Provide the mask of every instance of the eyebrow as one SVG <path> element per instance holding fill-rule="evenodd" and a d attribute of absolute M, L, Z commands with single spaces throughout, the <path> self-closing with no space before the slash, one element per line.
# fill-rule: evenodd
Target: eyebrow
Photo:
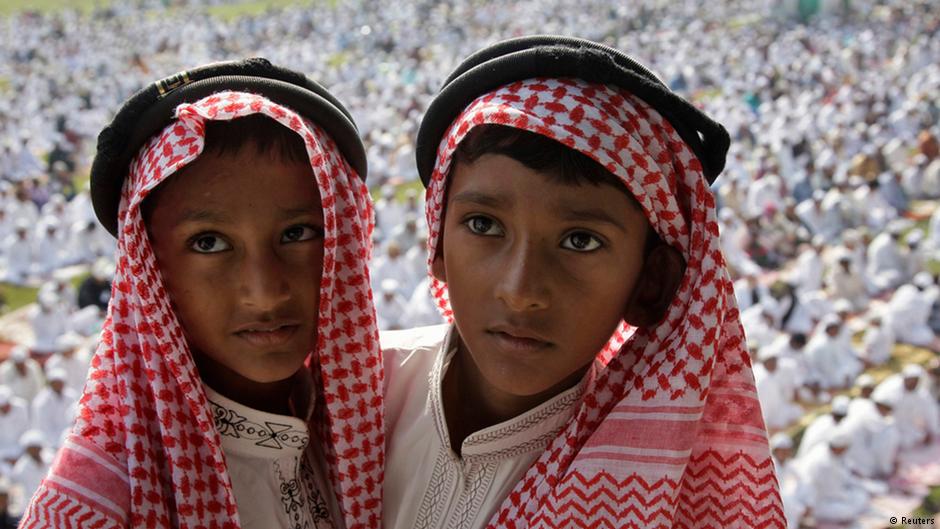
<path fill-rule="evenodd" d="M 609 215 L 606 211 L 595 208 L 580 209 L 582 208 L 572 208 L 559 205 L 556 209 L 559 213 L 559 217 L 567 221 L 596 222 L 609 224 L 619 229 L 624 232 L 628 231 L 621 218 Z"/>
<path fill-rule="evenodd" d="M 489 194 L 478 191 L 467 190 L 459 193 L 453 196 L 452 202 L 457 203 L 461 203 L 472 204 L 495 208 L 507 207 L 511 205 L 511 201 Z"/>
<path fill-rule="evenodd" d="M 194 222 L 220 223 L 224 223 L 230 220 L 230 217 L 220 212 L 211 210 L 199 209 L 185 209 L 177 216 L 174 224 L 177 225 Z"/>
<path fill-rule="evenodd" d="M 207 209 L 186 209 L 180 213 L 175 222 L 177 226 L 187 223 L 205 222 L 206 223 L 224 223 L 231 222 L 231 217 L 223 212 Z M 312 204 L 309 206 L 296 206 L 281 208 L 278 216 L 281 220 L 285 220 L 309 214 L 322 214 L 322 209 Z"/>

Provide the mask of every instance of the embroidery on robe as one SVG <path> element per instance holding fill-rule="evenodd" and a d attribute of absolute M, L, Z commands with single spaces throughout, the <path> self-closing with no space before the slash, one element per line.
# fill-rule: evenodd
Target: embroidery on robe
<path fill-rule="evenodd" d="M 309 440 L 309 435 L 306 431 L 295 429 L 290 425 L 267 421 L 262 424 L 250 421 L 245 417 L 230 409 L 210 400 L 215 424 L 220 436 L 256 441 L 255 445 L 275 449 L 283 449 L 284 447 L 299 448 L 306 446 Z"/>
<path fill-rule="evenodd" d="M 315 472 L 309 460 L 309 455 L 305 454 L 301 459 L 301 470 L 300 475 L 307 493 L 308 509 L 318 527 L 321 527 L 320 522 L 326 522 L 325 526 L 332 527 L 332 520 L 325 500 L 321 492 L 314 481 Z"/>

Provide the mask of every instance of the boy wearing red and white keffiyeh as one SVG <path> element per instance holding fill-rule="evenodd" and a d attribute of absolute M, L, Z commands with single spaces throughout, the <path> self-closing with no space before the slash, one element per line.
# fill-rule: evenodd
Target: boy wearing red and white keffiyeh
<path fill-rule="evenodd" d="M 387 528 L 786 527 L 732 289 L 719 248 L 715 204 L 698 160 L 666 119 L 646 102 L 620 88 L 567 78 L 526 78 L 481 94 L 460 112 L 441 137 L 428 188 L 429 268 L 441 310 L 454 324 L 382 334 L 386 362 L 388 445 L 383 518 Z"/>
<path fill-rule="evenodd" d="M 381 369 L 367 269 L 373 213 L 366 186 L 328 133 L 310 118 L 268 97 L 247 92 L 223 90 L 175 107 L 173 121 L 145 143 L 130 163 L 120 199 L 117 267 L 108 315 L 80 405 L 78 420 L 51 472 L 33 498 L 22 527 L 279 528 L 375 527 L 379 516 L 382 450 Z"/>

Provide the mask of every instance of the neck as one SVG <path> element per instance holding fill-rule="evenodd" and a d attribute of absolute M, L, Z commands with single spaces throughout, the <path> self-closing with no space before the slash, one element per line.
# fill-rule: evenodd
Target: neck
<path fill-rule="evenodd" d="M 442 382 L 442 392 L 443 406 L 451 447 L 456 454 L 460 455 L 463 441 L 473 433 L 516 417 L 540 405 L 577 384 L 582 378 L 589 366 L 576 372 L 558 384 L 540 393 L 520 396 L 503 391 L 489 384 L 476 365 L 464 344 L 460 341 L 457 351 L 452 359 Z"/>
<path fill-rule="evenodd" d="M 260 411 L 283 415 L 291 415 L 290 404 L 291 391 L 293 387 L 293 377 L 271 382 L 259 382 L 246 378 L 233 370 L 201 353 L 193 351 L 193 355 L 202 380 L 216 392 L 231 400 Z"/>

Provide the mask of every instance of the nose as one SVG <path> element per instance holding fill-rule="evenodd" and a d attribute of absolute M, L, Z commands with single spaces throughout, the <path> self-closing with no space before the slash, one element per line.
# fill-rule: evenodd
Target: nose
<path fill-rule="evenodd" d="M 244 307 L 262 312 L 273 311 L 290 297 L 290 284 L 285 263 L 273 249 L 266 248 L 247 252 L 244 256 L 239 277 L 239 289 Z"/>
<path fill-rule="evenodd" d="M 496 297 L 504 303 L 511 310 L 521 312 L 539 310 L 548 308 L 550 304 L 550 290 L 548 286 L 547 275 L 550 270 L 551 264 L 549 259 L 541 253 L 534 241 L 520 241 L 507 248 L 506 258 L 502 260 L 496 270 L 499 278 L 496 285 Z"/>

